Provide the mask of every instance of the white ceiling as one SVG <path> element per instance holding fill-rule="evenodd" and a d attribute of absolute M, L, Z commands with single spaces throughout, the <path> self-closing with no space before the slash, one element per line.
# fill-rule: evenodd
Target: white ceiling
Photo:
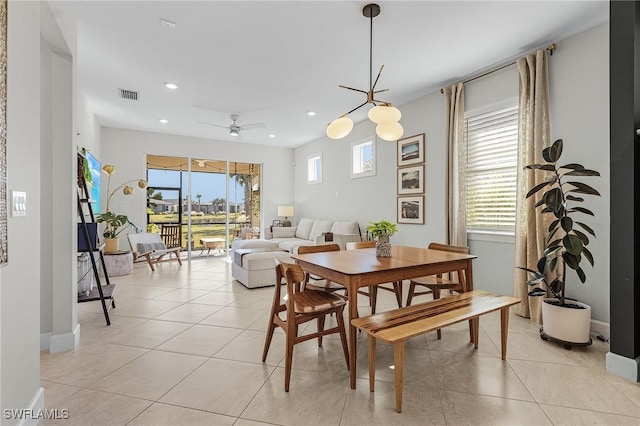
<path fill-rule="evenodd" d="M 365 95 L 338 88 L 339 84 L 367 90 L 369 83 L 369 20 L 361 15 L 362 1 L 121 1 L 52 1 L 49 6 L 60 22 L 76 21 L 78 31 L 77 62 L 78 81 L 100 125 L 238 142 L 288 147 L 295 147 L 323 136 L 327 123 L 365 101 Z M 451 83 L 606 21 L 608 17 L 608 1 L 381 1 L 381 13 L 373 22 L 373 74 L 384 63 L 385 68 L 377 88 L 391 89 L 379 97 L 399 106 Z M 196 123 L 200 121 L 230 125 L 229 114 L 240 114 L 240 123 L 263 122 L 266 128 L 243 131 L 239 137 L 230 136 L 228 130 Z M 139 91 L 139 101 L 122 100 L 118 97 L 118 88 Z M 356 122 L 366 118 L 366 107 L 351 116 Z M 179 87 L 175 92 L 164 87 L 164 82 L 175 82 Z M 176 23 L 173 29 L 160 25 L 162 18 Z M 317 111 L 316 117 L 308 117 L 307 111 Z M 169 120 L 167 124 L 158 123 L 161 118 Z"/>

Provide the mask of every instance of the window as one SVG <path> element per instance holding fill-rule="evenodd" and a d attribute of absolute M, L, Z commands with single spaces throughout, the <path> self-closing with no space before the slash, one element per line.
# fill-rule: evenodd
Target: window
<path fill-rule="evenodd" d="M 364 141 L 354 142 L 351 145 L 351 150 L 352 164 L 351 177 L 356 178 L 375 175 L 376 172 L 375 167 L 375 145 L 373 140 L 368 140 Z"/>
<path fill-rule="evenodd" d="M 320 183 L 322 182 L 322 154 L 316 154 L 308 157 L 308 172 L 307 183 L 311 184 Z"/>
<path fill-rule="evenodd" d="M 474 115 L 470 115 L 465 118 L 465 136 L 467 144 L 466 181 L 467 231 L 496 232 L 513 233 L 515 229 L 518 139 L 518 106 L 513 104 L 509 106 Z"/>

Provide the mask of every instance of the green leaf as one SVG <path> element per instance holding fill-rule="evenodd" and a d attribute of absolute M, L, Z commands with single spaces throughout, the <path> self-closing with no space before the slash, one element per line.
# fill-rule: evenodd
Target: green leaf
<path fill-rule="evenodd" d="M 564 286 L 564 283 L 558 278 L 556 278 L 550 283 L 549 287 L 555 295 L 561 292 Z"/>
<path fill-rule="evenodd" d="M 570 217 L 566 216 L 562 218 L 561 219 L 561 225 L 563 230 L 568 233 L 569 232 L 573 229 L 573 221 Z"/>
<path fill-rule="evenodd" d="M 566 169 L 579 170 L 584 169 L 584 166 L 580 164 L 576 163 L 571 163 L 558 167 L 558 169 Z"/>
<path fill-rule="evenodd" d="M 532 286 L 544 281 L 545 280 L 544 276 L 537 276 L 527 281 L 527 284 Z"/>
<path fill-rule="evenodd" d="M 587 235 L 576 229 L 574 229 L 573 232 L 581 239 L 583 246 L 585 246 L 589 244 L 589 239 Z"/>
<path fill-rule="evenodd" d="M 551 159 L 550 161 L 554 163 L 558 161 L 562 153 L 563 147 L 563 143 L 562 139 L 557 139 L 552 145 L 549 152 L 549 155 Z"/>
<path fill-rule="evenodd" d="M 576 235 L 568 234 L 563 238 L 562 242 L 567 252 L 576 256 L 580 255 L 583 249 L 583 245 L 581 239 Z"/>
<path fill-rule="evenodd" d="M 572 269 L 576 270 L 579 267 L 580 259 L 579 257 L 575 255 L 568 252 L 564 252 L 562 256 L 567 266 L 568 266 Z"/>
<path fill-rule="evenodd" d="M 530 164 L 532 165 L 528 165 L 523 168 L 524 169 L 534 170 L 541 169 L 543 165 L 537 164 Z"/>
<path fill-rule="evenodd" d="M 586 277 L 585 272 L 581 269 L 583 268 L 578 267 L 576 270 L 576 271 L 581 282 L 584 283 L 586 282 Z"/>
<path fill-rule="evenodd" d="M 594 216 L 594 214 L 592 211 L 582 207 L 574 207 L 570 209 L 569 208 L 568 212 L 579 212 L 592 216 Z"/>
<path fill-rule="evenodd" d="M 542 199 L 538 200 L 534 206 L 534 208 L 536 208 L 543 205 L 544 203 L 544 198 L 540 198 Z"/>
<path fill-rule="evenodd" d="M 560 245 L 553 245 L 555 246 L 550 246 L 545 249 L 544 252 L 544 254 L 547 258 L 555 252 L 562 248 L 562 246 Z"/>
<path fill-rule="evenodd" d="M 541 213 L 554 213 L 554 211 L 549 207 L 545 207 L 542 211 L 541 209 Z"/>
<path fill-rule="evenodd" d="M 566 192 L 582 193 L 584 194 L 595 195 L 600 195 L 600 193 L 596 190 L 590 186 L 581 182 L 572 181 L 564 183 L 574 186 L 575 189 L 572 189 Z"/>
<path fill-rule="evenodd" d="M 561 176 L 600 176 L 600 173 L 596 171 L 587 169 L 583 169 L 579 170 L 573 170 L 565 173 Z"/>
<path fill-rule="evenodd" d="M 544 195 L 545 204 L 554 212 L 558 212 L 562 206 L 562 190 L 557 187 L 549 190 Z"/>
<path fill-rule="evenodd" d="M 555 272 L 557 265 L 558 261 L 558 257 L 553 257 L 555 258 L 550 259 L 547 266 L 549 272 Z"/>
<path fill-rule="evenodd" d="M 578 197 L 573 196 L 573 195 L 568 194 L 564 197 L 568 200 L 579 202 L 583 202 L 584 200 L 584 198 Z"/>
<path fill-rule="evenodd" d="M 594 264 L 594 259 L 592 254 L 588 248 L 584 247 L 583 250 L 583 252 L 584 256 L 591 265 L 593 268 Z"/>
<path fill-rule="evenodd" d="M 576 222 L 578 221 L 574 222 L 590 234 L 594 236 L 595 238 L 595 233 L 592 228 L 585 224 L 581 222 Z"/>
<path fill-rule="evenodd" d="M 540 274 L 544 274 L 547 260 L 545 256 L 544 256 L 540 258 L 537 263 L 537 269 Z"/>
<path fill-rule="evenodd" d="M 548 182 L 544 182 L 535 186 L 527 193 L 526 198 L 528 198 L 533 195 L 539 191 L 543 188 L 549 185 L 549 183 Z"/>
<path fill-rule="evenodd" d="M 542 156 L 544 160 L 548 162 L 552 162 L 550 151 L 551 151 L 551 147 L 547 147 L 542 150 Z"/>
<path fill-rule="evenodd" d="M 558 220 L 560 219 L 556 219 L 549 225 L 548 232 L 552 232 L 558 225 L 560 221 Z"/>
<path fill-rule="evenodd" d="M 549 243 L 550 241 L 560 228 L 556 228 L 550 233 L 548 235 L 546 239 L 546 244 L 547 246 L 551 245 Z"/>

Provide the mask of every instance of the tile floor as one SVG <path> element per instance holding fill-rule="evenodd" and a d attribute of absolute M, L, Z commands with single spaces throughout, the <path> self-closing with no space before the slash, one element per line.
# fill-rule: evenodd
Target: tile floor
<path fill-rule="evenodd" d="M 441 341 L 433 333 L 415 338 L 407 345 L 403 413 L 395 413 L 391 347 L 378 344 L 376 392 L 368 391 L 367 352 L 366 339 L 360 335 L 357 390 L 349 390 L 348 375 L 338 337 L 328 336 L 320 349 L 315 340 L 296 345 L 290 393 L 284 393 L 284 334 L 276 333 L 266 363 L 260 362 L 273 288 L 248 290 L 232 279 L 226 258 L 210 256 L 179 266 L 175 262 L 160 264 L 154 273 L 144 264 L 135 264 L 133 275 L 113 278 L 117 307 L 111 311 L 112 326 L 106 327 L 99 302 L 79 304 L 77 312 L 82 334 L 76 351 L 41 355 L 41 374 L 47 408 L 69 409 L 69 420 L 44 421 L 39 424 L 90 425 L 363 425 L 562 424 L 640 425 L 640 385 L 605 372 L 606 344 L 596 340 L 592 347 L 569 350 L 541 340 L 537 334 L 538 326 L 512 314 L 511 318 L 507 362 L 500 360 L 499 315 L 482 317 L 479 350 L 469 345 L 466 324 L 445 329 Z M 395 308 L 392 293 L 379 292 L 378 311 Z M 366 298 L 361 298 L 361 315 L 367 313 Z"/>

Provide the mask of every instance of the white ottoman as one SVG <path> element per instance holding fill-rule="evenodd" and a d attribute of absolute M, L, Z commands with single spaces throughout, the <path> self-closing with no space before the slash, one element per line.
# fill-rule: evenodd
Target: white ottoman
<path fill-rule="evenodd" d="M 275 285 L 275 265 L 276 267 L 275 259 L 288 263 L 294 263 L 289 252 L 277 249 L 240 249 L 234 252 L 234 257 L 232 265 L 232 276 L 247 288 L 255 288 Z"/>
<path fill-rule="evenodd" d="M 269 240 L 263 239 L 234 239 L 232 242 L 232 250 L 235 251 L 241 249 L 256 249 L 260 248 L 277 249 L 278 245 L 277 243 Z"/>

